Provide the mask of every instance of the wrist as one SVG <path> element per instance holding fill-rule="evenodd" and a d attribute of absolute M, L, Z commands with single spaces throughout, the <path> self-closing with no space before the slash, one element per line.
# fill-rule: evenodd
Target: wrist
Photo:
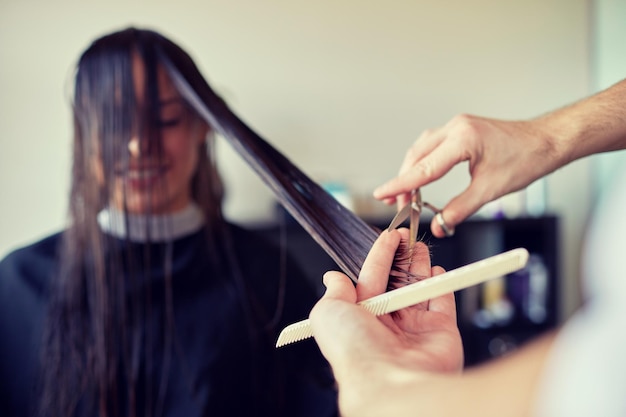
<path fill-rule="evenodd" d="M 413 369 L 408 369 L 387 363 L 383 363 L 372 366 L 365 366 L 355 372 L 350 373 L 350 376 L 339 381 L 339 403 L 342 417 L 357 416 L 359 417 L 393 415 L 401 416 L 408 408 L 412 410 L 411 415 L 425 404 L 419 401 L 411 407 L 407 407 L 408 403 L 419 399 L 428 383 L 436 375 L 431 375 L 425 372 L 417 372 Z M 409 399 L 405 394 L 412 393 Z"/>
<path fill-rule="evenodd" d="M 555 152 L 554 155 L 559 163 L 555 168 L 584 157 L 597 153 L 625 149 L 626 143 L 626 81 L 622 81 L 614 86 L 597 94 L 537 118 L 532 121 L 547 137 L 547 142 L 551 144 Z"/>
<path fill-rule="evenodd" d="M 577 159 L 574 152 L 574 146 L 572 146 L 576 136 L 575 129 L 559 121 L 557 117 L 553 114 L 547 114 L 531 121 L 535 130 L 534 134 L 537 144 L 537 155 L 540 155 L 551 165 L 543 175 L 547 174 L 559 167 L 567 164 L 575 159 Z"/>

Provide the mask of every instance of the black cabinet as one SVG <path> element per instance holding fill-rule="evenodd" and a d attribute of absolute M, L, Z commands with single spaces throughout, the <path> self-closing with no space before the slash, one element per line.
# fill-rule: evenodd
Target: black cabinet
<path fill-rule="evenodd" d="M 458 324 L 463 337 L 466 366 L 472 366 L 493 357 L 508 353 L 533 338 L 557 325 L 559 318 L 558 292 L 559 284 L 558 259 L 558 218 L 553 216 L 546 217 L 467 221 L 457 227 L 456 234 L 451 238 L 437 239 L 427 234 L 424 239 L 432 246 L 433 264 L 438 264 L 449 270 L 501 252 L 520 247 L 526 248 L 531 255 L 526 268 L 502 278 L 460 291 L 456 295 Z"/>
<path fill-rule="evenodd" d="M 419 238 L 431 247 L 432 263 L 450 270 L 504 251 L 520 247 L 526 248 L 532 254 L 526 269 L 456 293 L 458 324 L 463 337 L 466 366 L 472 366 L 492 357 L 508 353 L 534 337 L 557 325 L 559 312 L 557 292 L 559 282 L 558 265 L 558 219 L 555 215 L 529 218 L 503 219 L 481 219 L 469 220 L 457 226 L 455 236 L 439 240 L 431 236 L 428 223 L 421 224 Z M 285 245 L 288 251 L 301 265 L 307 279 L 315 285 L 321 295 L 324 289 L 320 279 L 326 271 L 339 268 L 334 262 L 298 224 L 288 221 L 286 226 L 269 226 L 256 228 L 272 240 Z M 374 220 L 371 224 L 383 229 L 388 223 Z"/>

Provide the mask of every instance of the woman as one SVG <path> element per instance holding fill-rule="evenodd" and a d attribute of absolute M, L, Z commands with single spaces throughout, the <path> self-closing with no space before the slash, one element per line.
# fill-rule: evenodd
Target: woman
<path fill-rule="evenodd" d="M 202 415 L 334 415 L 336 399 L 329 370 L 313 343 L 278 351 L 272 349 L 278 329 L 307 315 L 316 298 L 291 261 L 282 266 L 279 252 L 258 236 L 225 222 L 221 211 L 222 185 L 212 155 L 213 129 L 182 94 L 165 67 L 174 63 L 190 86 L 209 87 L 189 57 L 182 49 L 156 32 L 131 28 L 97 38 L 81 56 L 76 71 L 74 98 L 74 143 L 69 228 L 13 253 L 0 263 L 0 415 L 29 415 L 38 410 L 42 415 L 180 415 L 189 416 Z"/>

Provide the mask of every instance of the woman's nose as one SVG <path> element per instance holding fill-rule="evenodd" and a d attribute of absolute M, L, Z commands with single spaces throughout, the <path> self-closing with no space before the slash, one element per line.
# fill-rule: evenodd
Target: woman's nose
<path fill-rule="evenodd" d="M 128 150 L 132 158 L 138 158 L 142 156 L 146 156 L 149 150 L 148 147 L 149 145 L 146 140 L 141 140 L 138 135 L 133 135 L 128 143 Z"/>
<path fill-rule="evenodd" d="M 129 142 L 128 143 L 128 149 L 130 154 L 133 158 L 137 158 L 140 156 L 141 152 L 139 140 L 137 136 L 133 136 Z"/>

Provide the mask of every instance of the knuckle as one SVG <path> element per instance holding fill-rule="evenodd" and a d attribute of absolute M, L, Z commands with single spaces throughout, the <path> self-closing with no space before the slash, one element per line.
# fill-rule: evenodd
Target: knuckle
<path fill-rule="evenodd" d="M 421 177 L 427 180 L 429 180 L 433 178 L 435 174 L 435 168 L 433 164 L 430 160 L 426 159 L 421 161 L 415 165 L 415 169 L 420 176 Z"/>
<path fill-rule="evenodd" d="M 418 139 L 418 141 L 422 140 L 429 137 L 433 135 L 435 131 L 435 129 L 431 128 L 426 128 L 421 134 Z"/>
<path fill-rule="evenodd" d="M 480 133 L 480 129 L 478 119 L 474 116 L 466 114 L 459 114 L 452 119 L 449 126 L 453 135 L 457 140 L 464 141 L 464 140 L 473 141 L 478 137 Z"/>

